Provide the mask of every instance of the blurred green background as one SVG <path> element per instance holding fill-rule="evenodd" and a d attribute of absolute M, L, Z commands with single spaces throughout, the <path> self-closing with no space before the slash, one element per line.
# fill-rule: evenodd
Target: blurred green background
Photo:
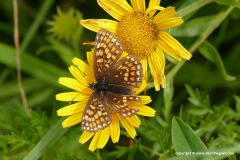
<path fill-rule="evenodd" d="M 240 17 L 240 3 L 234 0 L 225 1 L 221 0 L 212 1 L 198 0 L 185 0 L 172 1 L 162 0 L 161 6 L 166 7 L 170 5 L 176 7 L 179 15 L 183 16 L 184 24 L 169 31 L 184 47 L 193 51 L 193 56 L 190 61 L 179 63 L 167 56 L 166 66 L 167 88 L 157 92 L 152 88 L 151 78 L 147 93 L 153 100 L 150 106 L 157 111 L 155 118 L 141 118 L 142 125 L 137 130 L 138 135 L 134 141 L 134 145 L 129 147 L 130 141 L 123 130 L 119 143 L 113 144 L 110 139 L 104 149 L 93 152 L 88 151 L 89 142 L 83 145 L 79 144 L 78 140 L 82 132 L 79 125 L 66 129 L 61 128 L 62 118 L 56 116 L 56 110 L 68 104 L 55 101 L 55 94 L 70 90 L 57 83 L 59 77 L 70 76 L 68 69 L 73 57 L 77 57 L 86 60 L 86 52 L 92 47 L 81 43 L 94 41 L 96 33 L 86 30 L 78 23 L 80 19 L 113 19 L 99 6 L 95 0 L 61 0 L 57 1 L 51 0 L 38 1 L 18 0 L 22 75 L 22 81 L 26 94 L 28 103 L 32 113 L 32 119 L 28 118 L 24 110 L 17 83 L 16 58 L 13 36 L 13 6 L 12 1 L 0 1 L 0 159 L 53 159 L 166 159 L 175 156 L 175 146 L 172 141 L 172 121 L 173 116 L 178 116 L 194 130 L 210 151 L 231 151 L 236 153 L 232 156 L 216 156 L 215 159 L 240 159 L 240 96 L 240 62 L 240 31 L 239 27 Z M 50 31 L 56 18 L 59 14 L 58 9 L 62 14 L 72 10 L 71 14 L 76 22 L 73 31 L 68 38 Z M 70 20 L 66 19 L 65 24 Z"/>

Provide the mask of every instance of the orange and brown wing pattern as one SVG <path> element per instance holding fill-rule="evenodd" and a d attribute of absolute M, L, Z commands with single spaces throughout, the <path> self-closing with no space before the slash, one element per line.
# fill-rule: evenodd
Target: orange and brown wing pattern
<path fill-rule="evenodd" d="M 82 129 L 91 132 L 96 132 L 105 128 L 110 125 L 110 124 L 112 120 L 111 116 L 105 103 L 101 98 L 97 92 L 94 92 L 90 97 L 85 107 L 85 109 L 83 113 L 81 127 L 82 125 Z"/>
<path fill-rule="evenodd" d="M 132 101 L 140 101 L 142 100 L 138 97 L 133 95 L 120 95 L 108 92 L 107 94 L 106 92 L 105 101 L 107 106 L 108 104 L 109 108 L 110 108 L 117 113 L 118 113 L 124 117 L 130 117 L 136 114 L 139 110 L 140 109 L 130 108 L 127 104 L 127 102 Z"/>
<path fill-rule="evenodd" d="M 98 82 L 103 81 L 103 80 L 108 72 L 109 68 L 111 68 L 117 61 L 120 57 L 123 51 L 122 44 L 120 40 L 114 35 L 110 32 L 104 29 L 99 29 L 101 30 L 97 33 L 95 41 L 94 60 L 94 73 L 95 77 Z"/>
<path fill-rule="evenodd" d="M 112 84 L 123 85 L 131 86 L 136 87 L 140 87 L 140 86 L 142 82 L 143 74 L 143 70 L 142 66 L 140 62 L 136 57 L 132 56 L 126 56 L 115 64 L 111 70 L 112 70 L 109 74 L 111 73 L 112 74 L 106 77 L 106 81 Z"/>

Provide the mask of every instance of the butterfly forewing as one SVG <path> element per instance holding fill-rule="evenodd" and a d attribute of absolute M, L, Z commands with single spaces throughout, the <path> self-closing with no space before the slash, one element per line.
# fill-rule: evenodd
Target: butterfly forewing
<path fill-rule="evenodd" d="M 103 129 L 107 127 L 111 122 L 111 117 L 107 107 L 106 106 L 105 102 L 101 99 L 98 92 L 94 92 L 90 97 L 85 107 L 85 109 L 83 113 L 82 122 L 81 127 L 82 125 L 82 129 L 91 132 L 95 132 L 101 129 Z"/>
<path fill-rule="evenodd" d="M 98 82 L 102 81 L 106 75 L 109 71 L 109 67 L 110 69 L 117 61 L 120 57 L 123 51 L 122 45 L 119 39 L 114 35 L 110 32 L 104 29 L 102 29 L 97 33 L 95 41 L 94 59 L 95 57 L 94 68 L 94 73 L 95 77 Z"/>
<path fill-rule="evenodd" d="M 143 69 L 141 64 L 137 58 L 133 56 L 126 56 L 115 64 L 111 70 L 111 75 L 109 72 L 109 76 L 106 77 L 106 81 L 112 84 L 118 84 L 136 87 L 138 87 L 141 85 L 142 81 L 143 73 Z"/>

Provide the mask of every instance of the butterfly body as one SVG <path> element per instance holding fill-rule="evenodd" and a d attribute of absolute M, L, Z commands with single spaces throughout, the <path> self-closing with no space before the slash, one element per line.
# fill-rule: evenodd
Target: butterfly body
<path fill-rule="evenodd" d="M 88 86 L 93 92 L 88 101 L 84 110 L 82 118 L 82 129 L 91 132 L 96 132 L 105 128 L 109 126 L 112 121 L 112 113 L 117 114 L 124 117 L 130 117 L 136 114 L 139 110 L 135 108 L 131 108 L 127 105 L 129 101 L 141 101 L 141 99 L 133 94 L 134 92 L 130 87 L 140 87 L 142 80 L 143 75 L 142 66 L 138 59 L 133 56 L 127 56 L 121 59 L 120 58 L 122 54 L 123 50 L 122 44 L 120 40 L 110 32 L 102 28 L 96 35 L 94 51 L 94 76 L 96 80 L 96 83 L 92 83 Z"/>
<path fill-rule="evenodd" d="M 105 92 L 110 92 L 115 94 L 126 95 L 131 95 L 134 91 L 131 89 L 127 87 L 123 86 L 116 85 L 112 84 L 102 83 L 93 83 L 88 86 L 91 88 L 91 89 L 96 91 L 97 92 L 101 92 L 101 95 L 104 95 Z"/>

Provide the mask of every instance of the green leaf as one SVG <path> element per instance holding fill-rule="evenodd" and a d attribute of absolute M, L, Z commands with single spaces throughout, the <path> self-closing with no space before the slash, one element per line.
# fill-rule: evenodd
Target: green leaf
<path fill-rule="evenodd" d="M 60 139 L 68 129 L 63 129 L 61 125 L 62 121 L 63 121 L 64 117 L 63 117 L 55 123 L 55 124 L 47 133 L 38 143 L 23 159 L 24 160 L 35 160 L 39 159 L 42 155 Z"/>
<path fill-rule="evenodd" d="M 236 95 L 233 96 L 236 102 L 236 109 L 239 114 L 240 112 L 240 97 Z"/>
<path fill-rule="evenodd" d="M 200 106 L 201 105 L 200 98 L 201 100 L 201 96 L 199 90 L 194 91 L 194 90 L 191 86 L 186 84 L 185 86 L 187 91 L 190 96 L 188 99 L 191 103 L 197 106 Z"/>
<path fill-rule="evenodd" d="M 195 19 L 186 22 L 181 25 L 181 26 L 171 29 L 170 34 L 171 32 L 171 35 L 179 37 L 194 37 L 200 35 L 208 28 L 212 25 L 218 15 L 213 15 L 204 17 L 197 18 L 193 18 Z M 200 24 L 202 25 L 199 25 Z"/>
<path fill-rule="evenodd" d="M 197 155 L 197 153 L 204 153 L 209 151 L 201 140 L 191 128 L 190 126 L 177 117 L 174 117 L 172 121 L 172 138 L 174 149 L 175 147 L 176 154 L 180 156 L 181 157 L 183 156 L 187 158 L 188 157 L 192 157 L 192 159 L 200 159 L 200 155 Z M 202 156 L 201 155 L 201 159 L 205 159 L 209 160 L 213 159 L 212 156 L 206 155 Z M 186 156 L 179 154 L 191 154 Z M 192 154 L 196 153 L 195 154 L 195 155 Z"/>
<path fill-rule="evenodd" d="M 212 62 L 216 65 L 221 75 L 224 79 L 228 81 L 232 81 L 236 79 L 236 77 L 228 75 L 225 69 L 224 65 L 220 56 L 216 48 L 210 43 L 206 41 L 202 43 L 199 47 L 199 52 L 206 58 Z"/>
<path fill-rule="evenodd" d="M 224 5 L 231 6 L 235 7 L 240 8 L 240 3 L 236 0 L 214 0 L 216 3 Z"/>
<path fill-rule="evenodd" d="M 209 111 L 208 109 L 204 108 L 191 108 L 189 109 L 188 110 L 188 111 L 191 115 L 200 116 L 206 115 Z"/>
<path fill-rule="evenodd" d="M 37 31 L 45 19 L 46 16 L 49 10 L 51 10 L 51 6 L 53 5 L 54 1 L 55 0 L 50 0 L 46 1 L 43 1 L 42 5 L 38 7 L 40 7 L 40 8 L 37 13 L 35 17 L 34 16 L 34 20 L 33 22 L 26 33 L 23 40 L 22 40 L 20 48 L 21 50 L 25 50 L 31 41 L 31 40 L 36 37 L 34 37 Z M 27 25 L 26 27 L 28 27 Z"/>

